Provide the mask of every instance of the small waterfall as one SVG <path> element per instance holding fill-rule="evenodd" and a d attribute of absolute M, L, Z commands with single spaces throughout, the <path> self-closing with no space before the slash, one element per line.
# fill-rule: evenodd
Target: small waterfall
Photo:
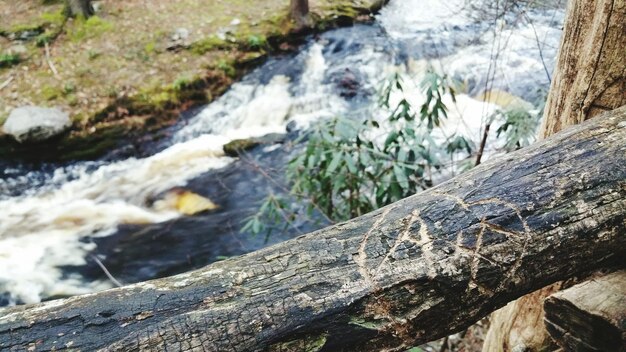
<path fill-rule="evenodd" d="M 535 87 L 548 88 L 545 69 L 551 71 L 559 41 L 562 11 L 527 11 L 533 23 L 502 19 L 496 38 L 490 23 L 467 18 L 463 0 L 444 2 L 433 0 L 395 0 L 382 10 L 374 25 L 338 29 L 321 35 L 293 56 L 271 59 L 189 120 L 172 137 L 168 148 L 148 157 L 111 162 L 83 162 L 49 171 L 4 170 L 0 183 L 0 292 L 10 292 L 12 298 L 24 303 L 33 303 L 50 296 L 80 294 L 110 287 L 108 282 L 84 282 L 79 275 L 65 275 L 61 267 L 85 264 L 85 258 L 95 245 L 84 238 L 111 235 L 120 224 L 147 224 L 163 222 L 183 216 L 173 207 L 153 206 L 163 193 L 208 171 L 226 166 L 234 160 L 223 155 L 222 146 L 232 140 L 285 132 L 288 124 L 303 128 L 316 121 L 342 115 L 375 114 L 382 119 L 388 113 L 376 107 L 377 90 L 382 80 L 395 71 L 419 81 L 429 63 L 466 83 L 466 90 L 457 96 L 457 103 L 448 102 L 451 112 L 443 133 L 461 133 L 475 140 L 479 138 L 484 120 L 497 106 L 474 99 L 487 87 L 508 91 L 527 100 L 537 98 Z M 414 104 L 420 104 L 423 96 L 414 82 L 407 86 L 405 96 Z M 500 41 L 497 65 L 487 78 L 487 69 L 494 57 L 493 44 Z M 537 38 L 541 39 L 543 62 L 539 54 Z"/>

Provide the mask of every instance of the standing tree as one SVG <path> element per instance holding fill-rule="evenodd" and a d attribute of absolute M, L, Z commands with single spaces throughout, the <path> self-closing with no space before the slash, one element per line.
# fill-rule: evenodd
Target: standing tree
<path fill-rule="evenodd" d="M 595 116 L 602 112 L 615 109 L 626 104 L 626 62 L 624 58 L 626 47 L 626 0 L 572 0 L 568 5 L 562 41 L 550 92 L 546 106 L 541 134 L 544 139 L 568 126 L 578 124 Z M 517 349 L 527 351 L 540 351 L 550 343 L 543 321 L 543 300 L 552 293 L 560 289 L 560 284 L 557 283 L 512 302 L 492 315 L 491 327 L 486 337 L 483 352 L 510 351 Z"/>
<path fill-rule="evenodd" d="M 308 0 L 291 0 L 290 5 L 290 14 L 291 18 L 295 21 L 298 29 L 303 29 L 311 25 L 309 14 L 309 5 Z"/>
<path fill-rule="evenodd" d="M 66 0 L 66 3 L 68 14 L 73 17 L 79 17 L 88 18 L 94 14 L 93 8 L 91 4 L 91 0 Z"/>

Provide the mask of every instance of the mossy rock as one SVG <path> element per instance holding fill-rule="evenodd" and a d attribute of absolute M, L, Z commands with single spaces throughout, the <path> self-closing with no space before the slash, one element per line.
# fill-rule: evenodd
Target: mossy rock
<path fill-rule="evenodd" d="M 242 152 L 249 150 L 261 144 L 259 140 L 251 138 L 253 139 L 237 139 L 232 141 L 228 143 L 223 146 L 224 153 L 228 156 L 234 157 L 238 157 Z"/>
<path fill-rule="evenodd" d="M 10 136 L 5 134 L 0 134 L 0 160 L 8 161 L 47 162 L 60 162 L 76 160 L 92 160 L 119 146 L 123 136 L 127 136 L 128 132 L 128 127 L 121 125 L 113 125 L 102 129 L 94 133 L 83 132 L 78 134 L 76 131 L 68 132 L 40 143 L 35 143 L 23 144 L 16 141 Z"/>
<path fill-rule="evenodd" d="M 123 125 L 112 125 L 101 129 L 94 133 L 79 133 L 69 136 L 56 145 L 57 151 L 57 155 L 48 159 L 64 161 L 77 160 L 92 160 L 119 146 L 123 136 L 128 136 L 129 128 Z"/>

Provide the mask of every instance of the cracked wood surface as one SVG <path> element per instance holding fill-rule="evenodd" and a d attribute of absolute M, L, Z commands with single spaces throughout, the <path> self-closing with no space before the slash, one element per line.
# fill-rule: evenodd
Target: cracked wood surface
<path fill-rule="evenodd" d="M 610 265 L 623 265 L 626 252 L 626 107 L 567 130 L 533 146 L 486 163 L 439 186 L 363 216 L 254 253 L 223 261 L 193 272 L 74 298 L 0 310 L 0 350 L 16 351 L 27 350 L 137 351 L 141 350 L 170 351 L 396 351 L 461 330 L 511 300 L 556 281 Z"/>
<path fill-rule="evenodd" d="M 545 317 L 544 321 L 547 329 L 553 339 L 566 351 L 595 351 L 622 352 L 626 351 L 626 269 L 603 276 L 594 278 L 554 294 L 549 297 L 544 301 Z"/>

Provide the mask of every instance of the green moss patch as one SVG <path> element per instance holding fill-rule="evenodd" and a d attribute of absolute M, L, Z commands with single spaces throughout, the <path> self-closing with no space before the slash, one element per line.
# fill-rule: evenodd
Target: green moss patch
<path fill-rule="evenodd" d="M 81 18 L 76 19 L 71 27 L 68 31 L 68 33 L 70 40 L 77 42 L 83 40 L 97 37 L 107 32 L 114 30 L 114 24 L 97 16 L 93 16 L 85 20 Z"/>
<path fill-rule="evenodd" d="M 4 54 L 0 54 L 0 68 L 8 68 L 17 65 L 21 60 L 20 54 L 4 53 Z"/>

